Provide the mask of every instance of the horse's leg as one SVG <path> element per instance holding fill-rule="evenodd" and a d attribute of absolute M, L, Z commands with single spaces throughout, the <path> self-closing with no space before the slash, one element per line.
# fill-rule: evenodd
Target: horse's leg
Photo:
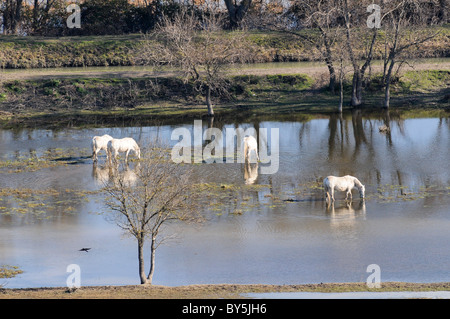
<path fill-rule="evenodd" d="M 331 187 L 331 197 L 332 201 L 335 201 L 334 192 L 334 187 Z"/>
<path fill-rule="evenodd" d="M 126 152 L 126 162 L 128 165 L 128 157 L 131 149 L 128 149 Z"/>
<path fill-rule="evenodd" d="M 114 150 L 114 159 L 113 157 L 114 163 L 118 164 L 117 163 L 117 159 L 118 151 L 116 150 Z"/>
<path fill-rule="evenodd" d="M 331 197 L 329 191 L 326 191 L 326 199 L 327 203 L 330 203 L 331 201 Z"/>
<path fill-rule="evenodd" d="M 244 142 L 244 162 L 248 162 L 248 152 L 249 154 L 247 142 Z"/>
<path fill-rule="evenodd" d="M 347 192 L 347 196 L 351 199 L 349 200 L 352 200 L 352 193 L 350 188 Z"/>

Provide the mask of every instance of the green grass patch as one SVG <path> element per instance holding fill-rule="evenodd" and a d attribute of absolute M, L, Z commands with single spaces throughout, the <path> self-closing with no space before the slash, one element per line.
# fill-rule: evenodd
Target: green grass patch
<path fill-rule="evenodd" d="M 13 69 L 20 68 L 39 68 L 105 66 L 122 66 L 139 65 L 138 52 L 142 46 L 143 36 L 139 34 L 131 34 L 127 35 L 51 37 L 18 36 L 0 35 L 0 67 Z M 303 29 L 296 34 L 276 31 L 251 31 L 246 34 L 249 41 L 256 49 L 252 62 L 309 61 L 317 61 L 321 59 L 321 54 L 312 43 L 320 41 L 320 34 L 318 30 L 312 29 Z M 449 57 L 450 37 L 450 28 L 447 26 L 435 27 L 432 29 L 440 31 L 439 35 L 427 43 L 423 50 L 410 50 L 407 54 L 409 58 L 442 57 Z M 380 31 L 380 39 L 377 43 L 374 53 L 374 59 L 380 59 L 383 51 L 383 31 Z M 355 30 L 355 37 L 361 39 L 371 34 L 365 29 Z M 365 46 L 360 46 L 354 50 L 357 58 L 363 58 L 365 54 Z M 231 37 L 242 32 L 236 31 L 225 33 Z M 312 41 L 307 41 L 304 37 L 308 37 Z M 335 46 L 342 45 L 336 41 Z"/>
<path fill-rule="evenodd" d="M 411 92 L 427 92 L 434 91 L 437 89 L 442 89 L 450 87 L 450 70 L 426 70 L 424 71 L 408 71 L 403 75 L 402 75 L 398 84 L 404 92 L 408 93 Z"/>

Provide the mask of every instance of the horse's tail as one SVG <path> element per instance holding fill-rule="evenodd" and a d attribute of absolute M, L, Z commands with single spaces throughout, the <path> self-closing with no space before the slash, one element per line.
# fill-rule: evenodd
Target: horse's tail
<path fill-rule="evenodd" d="M 327 176 L 323 181 L 324 192 L 326 193 L 328 192 L 330 188 L 329 184 L 329 180 Z"/>

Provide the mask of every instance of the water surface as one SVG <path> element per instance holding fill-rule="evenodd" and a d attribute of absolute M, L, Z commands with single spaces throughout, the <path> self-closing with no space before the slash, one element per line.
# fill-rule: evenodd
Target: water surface
<path fill-rule="evenodd" d="M 203 210 L 207 220 L 201 225 L 172 224 L 169 230 L 177 238 L 158 248 L 154 284 L 169 285 L 228 283 L 253 283 L 282 284 L 365 281 L 369 274 L 366 270 L 369 264 L 380 265 L 382 281 L 435 282 L 449 281 L 450 249 L 449 171 L 450 122 L 448 118 L 389 119 L 385 116 L 365 117 L 359 111 L 340 117 L 334 115 L 304 122 L 260 121 L 255 117 L 245 123 L 214 123 L 215 127 L 223 130 L 228 127 L 278 128 L 280 133 L 279 171 L 273 175 L 254 174 L 249 184 L 244 164 L 234 163 L 194 164 L 195 179 L 204 183 L 231 185 L 218 194 L 215 203 Z M 0 171 L 0 190 L 22 189 L 22 194 L 5 194 L 0 202 L 0 264 L 18 265 L 25 273 L 5 282 L 8 287 L 66 286 L 68 264 L 81 265 L 81 285 L 118 285 L 139 283 L 137 268 L 137 247 L 133 239 L 125 236 L 117 226 L 106 219 L 102 195 L 94 192 L 101 187 L 106 168 L 104 154 L 95 166 L 89 157 L 91 136 L 106 134 L 118 137 L 131 136 L 143 146 L 156 137 L 173 145 L 177 141 L 169 141 L 173 129 L 182 126 L 192 130 L 193 121 L 177 125 L 163 126 L 44 130 L 0 130 L 0 158 L 2 162 L 18 163 L 31 158 L 39 159 L 51 154 L 72 159 L 62 166 L 57 160 L 44 167 L 3 165 Z M 343 200 L 345 194 L 338 194 L 336 203 L 329 207 L 324 200 L 321 182 L 326 175 L 356 175 L 366 186 L 366 201 L 360 201 L 356 189 L 350 204 Z M 391 134 L 381 133 L 378 127 L 387 123 L 391 127 Z M 88 253 L 77 251 L 83 247 L 92 248 Z M 204 121 L 204 130 L 210 125 Z"/>

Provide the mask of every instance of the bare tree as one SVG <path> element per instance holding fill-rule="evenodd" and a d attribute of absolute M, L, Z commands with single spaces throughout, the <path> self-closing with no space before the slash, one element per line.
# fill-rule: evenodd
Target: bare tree
<path fill-rule="evenodd" d="M 31 23 L 32 32 L 35 34 L 39 33 L 44 26 L 48 21 L 50 17 L 50 11 L 54 8 L 57 3 L 58 5 L 58 0 L 33 0 L 32 14 Z"/>
<path fill-rule="evenodd" d="M 0 5 L 0 10 L 2 14 L 3 22 L 3 34 L 17 34 L 22 18 L 23 0 L 4 0 Z"/>
<path fill-rule="evenodd" d="M 224 0 L 226 7 L 228 11 L 229 18 L 230 28 L 234 29 L 240 26 L 252 3 L 252 0 L 241 0 L 239 4 L 236 0 Z"/>
<path fill-rule="evenodd" d="M 361 32 L 358 39 L 354 37 L 353 32 L 358 26 L 358 21 L 353 21 L 352 16 L 352 12 L 361 7 L 365 8 L 363 3 L 359 2 L 357 3 L 347 0 L 341 0 L 341 8 L 344 21 L 346 36 L 346 40 L 345 44 L 347 48 L 350 60 L 352 64 L 353 68 L 352 90 L 351 99 L 351 104 L 354 108 L 363 104 L 363 84 L 365 73 L 370 66 L 372 61 L 374 48 L 378 34 L 378 28 L 373 28 L 371 29 L 368 43 L 363 43 L 366 41 L 361 41 Z M 361 63 L 355 53 L 355 47 L 361 43 L 366 46 L 367 44 L 365 58 Z M 358 16 L 355 13 L 354 16 Z"/>
<path fill-rule="evenodd" d="M 137 165 L 134 171 L 137 178 L 131 182 L 129 178 L 124 174 L 117 173 L 113 180 L 104 187 L 107 197 L 105 201 L 106 205 L 114 214 L 110 215 L 115 223 L 128 234 L 136 239 L 138 248 L 139 273 L 141 284 L 151 284 L 155 268 L 155 256 L 157 247 L 170 237 L 163 227 L 173 221 L 201 221 L 196 211 L 196 197 L 190 180 L 191 170 L 188 166 L 181 164 L 176 164 L 170 161 L 170 152 L 159 146 L 143 152 L 143 158 Z M 150 242 L 150 267 L 147 275 L 145 271 L 144 244 L 148 238 Z"/>
<path fill-rule="evenodd" d="M 341 113 L 343 112 L 344 96 L 344 83 L 346 74 L 349 72 L 349 64 L 348 66 L 349 58 L 348 53 L 344 45 L 343 47 L 338 48 L 336 53 L 338 62 L 339 62 L 337 70 L 337 75 L 339 86 L 339 101 L 338 112 Z"/>
<path fill-rule="evenodd" d="M 385 88 L 385 95 L 383 104 L 384 108 L 389 108 L 390 104 L 390 87 L 394 71 L 395 65 L 398 65 L 397 72 L 406 60 L 401 54 L 412 48 L 418 48 L 420 45 L 433 38 L 439 33 L 425 28 L 418 28 L 411 21 L 411 13 L 413 12 L 420 17 L 423 2 L 415 0 L 403 0 L 394 7 L 387 11 L 382 22 L 385 33 L 385 43 L 383 59 L 384 64 L 383 81 Z"/>
<path fill-rule="evenodd" d="M 336 59 L 333 53 L 333 48 L 336 37 L 338 31 L 336 19 L 339 17 L 340 10 L 335 1 L 299 0 L 295 0 L 292 4 L 291 12 L 300 18 L 302 27 L 309 27 L 318 30 L 320 35 L 319 40 L 314 33 L 302 34 L 294 33 L 302 39 L 307 41 L 313 45 L 321 53 L 322 57 L 326 64 L 329 72 L 329 88 L 332 93 L 335 93 L 336 79 L 336 70 L 334 63 Z"/>
<path fill-rule="evenodd" d="M 162 16 L 162 22 L 158 25 L 154 35 L 155 41 L 147 43 L 141 53 L 149 62 L 160 65 L 172 65 L 181 71 L 184 83 L 192 83 L 195 88 L 204 94 L 209 116 L 214 116 L 212 97 L 213 92 L 219 93 L 226 93 L 227 83 L 225 76 L 226 72 L 233 64 L 246 62 L 249 55 L 248 45 L 243 32 L 228 34 L 223 31 L 223 15 L 211 13 L 203 14 L 201 18 L 185 9 L 183 9 L 171 19 L 167 16 Z"/>

